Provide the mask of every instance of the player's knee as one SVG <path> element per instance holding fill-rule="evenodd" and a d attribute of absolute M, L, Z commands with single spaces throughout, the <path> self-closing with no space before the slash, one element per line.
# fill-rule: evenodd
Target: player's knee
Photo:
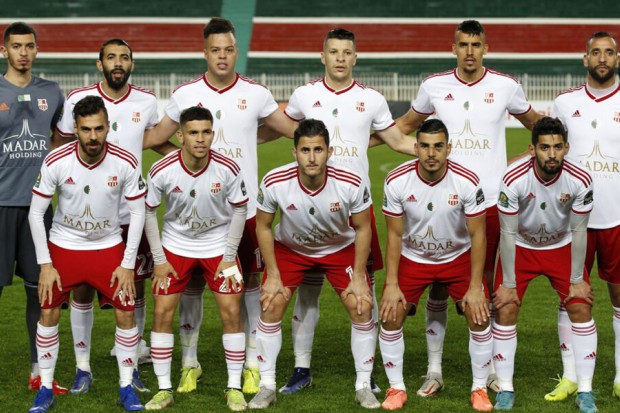
<path fill-rule="evenodd" d="M 386 331 L 395 331 L 401 329 L 403 325 L 404 319 L 404 315 L 400 316 L 400 315 L 395 318 L 396 319 L 382 321 L 381 324 L 382 329 Z M 403 314 L 405 314 L 404 311 Z"/>
<path fill-rule="evenodd" d="M 46 309 L 41 309 L 40 324 L 45 327 L 51 327 L 57 325 L 60 317 L 60 306 L 52 308 Z"/>
<path fill-rule="evenodd" d="M 516 304 L 509 304 L 496 311 L 495 322 L 500 325 L 506 326 L 515 325 L 517 321 L 519 309 Z"/>
<path fill-rule="evenodd" d="M 134 315 L 134 311 L 126 311 L 118 309 L 115 309 L 115 314 L 117 326 L 118 327 L 124 330 L 128 330 L 136 326 Z"/>
<path fill-rule="evenodd" d="M 590 304 L 584 303 L 577 303 L 569 303 L 566 307 L 567 312 L 570 320 L 574 323 L 583 323 L 588 322 L 592 319 L 591 308 Z"/>

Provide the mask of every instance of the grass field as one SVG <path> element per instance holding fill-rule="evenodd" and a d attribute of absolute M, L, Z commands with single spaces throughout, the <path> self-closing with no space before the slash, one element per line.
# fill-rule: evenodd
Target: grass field
<path fill-rule="evenodd" d="M 565 412 L 577 411 L 573 400 L 552 404 L 542 398 L 556 383 L 550 379 L 561 371 L 556 325 L 557 296 L 543 277 L 532 283 L 525 297 L 518 327 L 519 343 L 515 376 L 516 399 L 515 412 Z M 332 288 L 326 287 L 321 299 L 321 318 L 315 339 L 313 367 L 314 386 L 299 394 L 279 397 L 271 411 L 290 412 L 345 412 L 362 410 L 354 402 L 354 371 L 349 342 L 350 324 Z M 468 333 L 465 321 L 459 318 L 451 305 L 449 323 L 444 352 L 444 378 L 447 389 L 431 401 L 413 395 L 426 371 L 426 358 L 423 310 L 405 324 L 406 355 L 405 378 L 410 394 L 409 402 L 403 411 L 432 412 L 470 412 L 469 395 L 471 376 L 468 354 Z M 28 343 L 24 320 L 25 297 L 21 280 L 15 277 L 14 286 L 5 288 L 0 301 L 2 360 L 0 364 L 0 412 L 27 411 L 35 395 L 26 388 L 29 369 Z M 222 391 L 226 384 L 226 372 L 222 346 L 220 320 L 212 298 L 205 296 L 205 313 L 199 346 L 199 357 L 205 373 L 197 391 L 188 395 L 175 395 L 175 405 L 168 412 L 227 412 Z M 121 412 L 122 408 L 115 406 L 118 396 L 116 360 L 108 355 L 114 339 L 113 313 L 109 311 L 96 311 L 91 362 L 95 379 L 91 392 L 81 396 L 58 396 L 54 412 Z M 605 285 L 594 275 L 593 286 L 597 300 L 593 310 L 599 333 L 598 358 L 594 386 L 600 412 L 620 412 L 620 402 L 610 396 L 614 373 L 612 313 Z M 379 234 L 385 241 L 385 225 L 380 210 L 383 182 L 386 173 L 408 158 L 381 147 L 370 150 L 371 174 Z M 61 347 L 56 377 L 62 385 L 70 386 L 75 371 L 68 312 L 63 312 L 61 319 Z M 290 154 L 291 141 L 280 140 L 260 147 L 259 152 L 260 176 L 272 168 L 293 160 Z M 290 323 L 283 322 L 283 346 L 278 365 L 278 386 L 285 384 L 293 367 Z M 513 154 L 525 150 L 529 137 L 527 130 L 508 130 L 509 153 Z M 377 347 L 377 359 L 374 375 L 383 391 L 388 387 Z M 177 335 L 173 367 L 173 383 L 177 385 L 180 375 L 180 347 Z M 157 382 L 151 366 L 141 366 L 145 383 L 156 391 Z M 147 332 L 152 322 L 152 298 L 147 296 L 148 309 Z M 145 165 L 150 166 L 156 155 L 145 152 Z M 385 275 L 382 271 L 378 276 L 378 292 L 382 286 Z M 422 309 L 425 301 L 424 297 L 419 304 Z M 290 310 L 284 320 L 290 320 Z"/>

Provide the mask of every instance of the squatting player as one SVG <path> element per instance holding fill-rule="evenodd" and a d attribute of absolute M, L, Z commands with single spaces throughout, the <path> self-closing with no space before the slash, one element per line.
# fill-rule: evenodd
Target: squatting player
<path fill-rule="evenodd" d="M 486 248 L 485 223 L 485 200 L 480 181 L 474 173 L 448 158 L 451 151 L 447 127 L 439 119 L 423 121 L 417 132 L 417 160 L 406 162 L 389 173 L 385 179 L 383 211 L 386 217 L 387 231 L 386 262 L 387 266 L 386 281 L 381 301 L 380 316 L 382 323 L 379 340 L 384 367 L 390 383 L 382 408 L 390 410 L 400 409 L 408 401 L 403 375 L 404 351 L 403 323 L 408 313 L 417 303 L 426 288 L 434 282 L 443 285 L 466 317 L 470 331 L 469 347 L 473 380 L 470 397 L 473 409 L 479 411 L 491 411 L 493 407 L 488 398 L 486 386 L 492 354 L 493 342 L 489 323 L 488 292 L 483 281 L 483 272 Z"/>
<path fill-rule="evenodd" d="M 586 253 L 588 218 L 593 205 L 592 179 L 584 167 L 565 158 L 569 148 L 566 131 L 559 119 L 546 117 L 534 124 L 529 150 L 530 156 L 512 164 L 504 176 L 498 202 L 501 231 L 500 246 L 500 260 L 496 270 L 494 302 L 497 312 L 492 330 L 494 338 L 494 361 L 500 389 L 497 395 L 495 410 L 511 410 L 515 399 L 513 378 L 517 340 L 516 324 L 521 301 L 530 281 L 542 274 L 548 278 L 565 306 L 571 323 L 573 350 L 575 357 L 578 388 L 577 404 L 583 413 L 593 413 L 597 411 L 592 393 L 592 384 L 597 348 L 597 331 L 591 312 L 593 296 L 584 262 Z"/>
<path fill-rule="evenodd" d="M 40 362 L 41 386 L 29 413 L 46 412 L 53 404 L 52 382 L 59 351 L 59 323 L 61 305 L 68 302 L 70 291 L 85 282 L 98 290 L 100 306 L 114 306 L 116 321 L 115 347 L 120 376 L 120 401 L 126 411 L 143 410 L 143 406 L 137 397 L 131 384 L 135 357 L 140 338 L 133 314 L 135 291 L 133 268 L 145 218 L 144 198 L 146 190 L 137 159 L 130 153 L 106 141 L 109 125 L 104 102 L 100 97 L 88 96 L 77 103 L 73 110 L 75 121 L 74 131 L 78 140 L 61 146 L 46 157 L 39 176 L 34 186 L 29 218 L 38 261 L 41 267 L 38 290 L 42 308 L 41 317 L 37 329 L 37 348 Z M 125 197 L 130 213 L 130 221 L 126 245 L 122 242 L 119 214 L 120 197 Z M 56 191 L 59 196 L 48 244 L 42 218 Z"/>

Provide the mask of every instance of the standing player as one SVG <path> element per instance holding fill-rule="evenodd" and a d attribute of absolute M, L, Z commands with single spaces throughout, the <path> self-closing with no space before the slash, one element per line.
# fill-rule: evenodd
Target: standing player
<path fill-rule="evenodd" d="M 513 378 L 517 338 L 516 324 L 521 300 L 530 281 L 542 273 L 547 277 L 565 305 L 571 323 L 578 387 L 577 405 L 583 413 L 597 412 L 592 391 L 592 384 L 597 348 L 597 331 L 591 312 L 593 297 L 587 272 L 584 268 L 587 239 L 587 224 L 593 201 L 592 180 L 586 169 L 564 158 L 569 149 L 566 132 L 560 120 L 546 117 L 540 120 L 534 125 L 529 152 L 531 156 L 512 164 L 504 176 L 498 203 L 501 230 L 500 257 L 496 272 L 494 304 L 498 311 L 493 328 L 495 366 L 501 390 L 498 392 L 495 410 L 511 410 L 514 404 Z"/>
<path fill-rule="evenodd" d="M 379 408 L 380 404 L 370 389 L 370 378 L 374 360 L 377 328 L 371 316 L 372 299 L 365 267 L 371 240 L 370 213 L 371 202 L 368 189 L 358 174 L 326 164 L 334 150 L 329 144 L 329 133 L 324 123 L 318 120 L 309 119 L 301 122 L 295 132 L 293 154 L 297 161 L 268 172 L 262 181 L 258 197 L 257 232 L 260 247 L 266 266 L 261 293 L 261 312 L 256 340 L 260 359 L 260 391 L 249 403 L 250 409 L 264 409 L 276 401 L 276 361 L 282 345 L 281 321 L 292 292 L 301 284 L 305 273 L 316 270 L 325 273 L 333 288 L 339 293 L 351 319 L 351 345 L 356 371 L 356 401 L 366 408 Z M 280 209 L 280 222 L 272 233 L 272 226 L 277 209 Z"/>
<path fill-rule="evenodd" d="M 214 116 L 214 138 L 212 149 L 234 160 L 240 166 L 249 197 L 247 220 L 239 250 L 243 252 L 239 258 L 244 273 L 245 287 L 244 297 L 247 344 L 243 392 L 252 394 L 257 392 L 259 379 L 255 342 L 256 326 L 260 310 L 259 295 L 260 284 L 258 276 L 262 268 L 262 264 L 255 233 L 256 198 L 258 190 L 257 151 L 257 130 L 259 120 L 282 135 L 291 136 L 294 130 L 294 123 L 283 114 L 267 88 L 235 72 L 235 66 L 238 55 L 234 27 L 230 21 L 213 17 L 204 29 L 204 53 L 208 68 L 205 74 L 178 87 L 174 92 L 158 126 L 150 132 L 156 141 L 164 141 L 178 129 L 181 111 L 189 107 L 196 106 L 208 108 Z M 180 335 L 183 348 L 182 374 L 178 392 L 189 392 L 196 389 L 196 382 L 202 373 L 197 357 L 197 344 L 202 317 L 204 281 L 190 282 L 181 298 L 179 312 L 181 330 Z"/>
<path fill-rule="evenodd" d="M 403 133 L 412 133 L 424 119 L 432 115 L 443 121 L 449 130 L 452 146 L 451 159 L 476 173 L 480 177 L 486 200 L 487 211 L 486 215 L 487 249 L 485 267 L 486 284 L 491 289 L 494 266 L 499 239 L 497 204 L 501 176 L 507 165 L 505 131 L 506 110 L 518 119 L 529 130 L 540 116 L 527 101 L 521 86 L 514 78 L 484 67 L 483 59 L 488 50 L 484 28 L 477 20 L 465 20 L 456 28 L 453 52 L 457 58 L 457 67 L 449 71 L 432 75 L 424 80 L 408 113 L 396 121 Z M 425 381 L 416 394 L 423 397 L 432 396 L 443 388 L 442 371 L 442 360 L 443 344 L 447 323 L 447 292 L 438 286 L 433 286 L 426 307 L 426 331 L 428 358 L 428 369 Z M 489 377 L 489 388 L 497 390 L 493 370 Z"/>
<path fill-rule="evenodd" d="M 154 369 L 158 379 L 160 391 L 145 406 L 147 410 L 157 410 L 170 406 L 173 402 L 170 374 L 174 344 L 172 322 L 182 292 L 196 270 L 202 274 L 213 294 L 222 319 L 223 329 L 222 339 L 228 369 L 227 404 L 232 411 L 241 411 L 247 408 L 241 388 L 241 376 L 245 352 L 245 337 L 241 315 L 243 283 L 236 257 L 247 213 L 247 192 L 238 167 L 235 162 L 210 149 L 213 138 L 213 115 L 205 108 L 193 107 L 184 110 L 180 116 L 180 131 L 176 133 L 182 149 L 153 164 L 148 176 L 147 215 L 145 229 L 155 262 L 153 289 L 155 296 L 155 309 L 151 340 Z M 156 212 L 164 197 L 166 209 L 163 222 L 163 237 L 160 241 Z"/>
<path fill-rule="evenodd" d="M 62 117 L 56 126 L 55 136 L 68 141 L 74 138 L 72 110 L 76 103 L 86 96 L 100 96 L 105 103 L 111 126 L 107 137 L 108 141 L 130 152 L 138 161 L 141 172 L 142 150 L 155 145 L 144 138 L 144 131 L 152 128 L 158 123 L 157 100 L 152 92 L 127 83 L 134 68 L 132 49 L 123 39 L 110 39 L 103 44 L 99 52 L 99 58 L 96 63 L 98 69 L 102 74 L 102 80 L 90 86 L 76 89 L 68 94 Z M 93 307 L 94 289 L 86 284 L 74 290 L 71 306 L 71 323 L 77 368 L 74 382 L 70 393 L 79 394 L 88 392 L 92 379 L 90 363 L 91 335 L 93 320 Z M 146 237 L 143 237 L 138 251 L 135 269 L 136 293 L 135 316 L 141 338 L 144 334 L 145 318 L 144 280 L 151 277 L 153 264 Z M 126 202 L 122 201 L 120 212 L 120 220 L 123 231 L 123 239 L 126 240 L 130 216 Z M 137 361 L 141 363 L 150 361 L 150 353 L 145 341 L 141 339 Z M 133 383 L 136 389 L 143 392 L 149 390 L 141 383 L 139 372 L 136 367 Z"/>
<path fill-rule="evenodd" d="M 473 409 L 479 411 L 491 411 L 493 407 L 488 398 L 486 386 L 492 354 L 493 342 L 489 323 L 488 292 L 483 283 L 483 271 L 486 250 L 484 194 L 477 175 L 448 159 L 451 151 L 446 127 L 440 120 L 434 119 L 423 122 L 417 132 L 417 160 L 406 162 L 388 174 L 385 182 L 383 210 L 386 217 L 388 235 L 386 250 L 387 275 L 380 309 L 382 324 L 379 340 L 383 362 L 390 384 L 382 408 L 390 410 L 401 409 L 408 399 L 403 377 L 404 341 L 402 328 L 405 318 L 427 287 L 435 282 L 444 286 L 467 319 L 470 331 L 469 347 L 473 380 L 470 397 Z"/>
<path fill-rule="evenodd" d="M 331 135 L 330 145 L 333 149 L 332 162 L 351 169 L 363 179 L 365 185 L 370 189 L 369 166 L 367 154 L 369 143 L 368 133 L 371 129 L 394 150 L 413 155 L 414 139 L 402 134 L 395 124 L 385 99 L 379 92 L 354 80 L 352 71 L 357 59 L 354 33 L 340 28 L 329 31 L 325 38 L 321 55 L 321 60 L 325 67 L 325 76 L 296 89 L 290 99 L 284 114 L 297 121 L 307 118 L 319 119 L 324 122 Z M 292 326 L 293 341 L 295 356 L 295 369 L 286 386 L 279 390 L 283 393 L 294 393 L 312 384 L 310 365 L 314 333 L 319 317 L 319 306 L 318 301 L 323 282 L 323 274 L 310 273 L 303 280 L 295 304 Z M 384 267 L 376 229 L 374 213 L 371 208 L 372 245 L 368 268 L 374 296 L 374 272 Z M 377 323 L 377 307 L 376 302 L 373 311 L 373 318 Z M 373 391 L 380 391 L 373 382 Z"/>
<path fill-rule="evenodd" d="M 586 84 L 564 92 L 556 98 L 553 112 L 566 126 L 571 147 L 571 155 L 589 171 L 593 179 L 597 196 L 588 225 L 588 248 L 586 258 L 586 270 L 591 271 L 596 257 L 599 275 L 607 284 L 612 305 L 614 310 L 613 325 L 615 336 L 615 360 L 616 372 L 613 389 L 613 396 L 620 399 L 620 258 L 617 253 L 620 248 L 620 211 L 612 207 L 620 203 L 620 166 L 620 86 L 615 75 L 619 60 L 617 42 L 609 33 L 599 32 L 592 35 L 587 41 L 583 64 L 588 71 Z M 544 397 L 548 400 L 562 400 L 577 391 L 577 387 L 570 321 L 561 303 L 558 315 L 558 325 L 564 370 L 562 380 L 554 390 Z"/>
<path fill-rule="evenodd" d="M 50 138 L 50 132 L 57 121 L 62 109 L 64 98 L 58 84 L 32 75 L 32 67 L 38 52 L 36 31 L 29 25 L 21 21 L 9 25 L 4 32 L 2 52 L 8 63 L 6 71 L 0 79 L 0 181 L 3 186 L 0 198 L 0 295 L 4 287 L 10 285 L 14 274 L 23 278 L 26 295 L 26 323 L 30 340 L 30 354 L 31 368 L 29 389 L 39 390 L 40 380 L 35 339 L 37 322 L 40 317 L 40 307 L 37 291 L 39 272 L 27 218 L 32 196 L 30 189 L 34 183 L 43 161 L 51 146 L 56 146 L 56 142 Z M 45 216 L 46 229 L 51 226 L 52 212 L 51 207 Z M 54 390 L 57 395 L 68 391 L 54 383 Z"/>
<path fill-rule="evenodd" d="M 133 268 L 143 226 L 145 213 L 144 205 L 145 185 L 142 180 L 137 159 L 127 151 L 106 141 L 109 123 L 104 103 L 100 97 L 88 96 L 77 103 L 73 109 L 77 141 L 62 146 L 47 156 L 33 190 L 34 194 L 29 217 L 38 263 L 42 266 L 38 288 L 42 309 L 41 318 L 37 327 L 37 347 L 40 363 L 41 387 L 29 412 L 34 413 L 46 412 L 53 404 L 52 380 L 59 351 L 58 323 L 62 304 L 68 302 L 70 291 L 84 283 L 91 285 L 99 292 L 100 306 L 114 306 L 117 327 L 115 336 L 116 354 L 119 369 L 121 403 L 127 412 L 144 409 L 132 387 L 133 362 L 140 338 L 133 314 L 135 291 Z M 122 242 L 119 214 L 120 197 L 125 197 L 131 215 L 126 245 Z M 58 205 L 47 244 L 43 216 L 56 191 L 58 195 Z"/>

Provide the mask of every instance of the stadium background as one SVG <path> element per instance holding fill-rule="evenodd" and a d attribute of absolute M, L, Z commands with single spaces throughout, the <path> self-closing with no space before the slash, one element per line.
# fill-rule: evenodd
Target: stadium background
<path fill-rule="evenodd" d="M 618 36 L 620 29 L 620 9 L 620 3 L 609 1 L 573 1 L 523 0 L 519 2 L 434 0 L 426 2 L 401 0 L 385 2 L 348 0 L 293 2 L 289 0 L 187 1 L 140 0 L 129 2 L 97 0 L 23 0 L 0 9 L 0 29 L 18 19 L 33 23 L 39 32 L 40 53 L 34 71 L 51 78 L 58 76 L 99 79 L 93 63 L 101 42 L 112 37 L 123 37 L 134 47 L 137 74 L 179 74 L 178 83 L 204 71 L 201 30 L 208 17 L 220 15 L 235 21 L 241 51 L 238 71 L 260 79 L 264 73 L 288 75 L 295 73 L 322 74 L 323 68 L 318 57 L 324 32 L 340 25 L 354 30 L 358 39 L 357 75 L 380 75 L 422 76 L 455 67 L 450 50 L 455 25 L 466 18 L 477 18 L 486 25 L 491 50 L 484 63 L 488 66 L 517 76 L 554 74 L 567 77 L 575 84 L 583 82 L 584 70 L 581 61 L 586 38 L 594 31 L 606 30 Z M 541 397 L 555 384 L 548 378 L 560 370 L 555 324 L 556 298 L 545 280 L 537 280 L 529 290 L 519 326 L 520 345 L 515 382 L 519 392 L 514 412 L 562 412 L 575 407 L 570 403 L 548 404 Z M 351 358 L 348 349 L 348 324 L 334 295 L 326 288 L 322 298 L 322 318 L 317 332 L 314 363 L 315 387 L 303 395 L 280 399 L 272 411 L 353 411 Z M 0 346 L 4 350 L 0 366 L 0 412 L 26 411 L 34 395 L 26 390 L 27 340 L 23 322 L 23 290 L 17 277 L 13 288 L 6 288 L 0 301 Z M 405 411 L 470 411 L 467 401 L 470 374 L 467 357 L 467 328 L 451 311 L 445 357 L 446 391 L 434 401 L 412 397 Z M 206 368 L 206 376 L 195 395 L 177 396 L 177 405 L 169 411 L 226 411 L 220 391 L 225 383 L 219 324 L 211 298 L 207 297 L 199 357 Z M 116 396 L 116 364 L 107 354 L 113 341 L 111 312 L 95 312 L 93 363 L 97 380 L 93 391 L 84 397 L 59 397 L 55 411 L 122 411 L 112 405 Z M 595 385 L 600 411 L 619 411 L 618 402 L 609 395 L 613 376 L 613 334 L 610 321 L 611 310 L 605 286 L 594 276 L 597 304 L 594 309 L 599 328 L 599 355 Z M 407 322 L 406 382 L 411 391 L 418 387 L 425 369 L 423 316 Z M 373 198 L 380 199 L 384 173 L 405 159 L 381 148 L 371 151 Z M 56 377 L 66 386 L 73 378 L 73 360 L 67 314 L 61 320 L 61 354 Z M 260 148 L 261 176 L 270 167 L 286 162 L 290 143 L 282 140 Z M 284 344 L 278 367 L 278 384 L 284 381 L 292 367 L 290 327 L 284 323 Z M 508 131 L 510 151 L 521 152 L 527 141 L 527 133 Z M 391 101 L 395 116 L 403 112 L 412 96 Z M 149 365 L 143 369 L 147 383 L 153 388 L 157 385 Z M 379 362 L 374 370 L 383 389 L 388 386 Z M 173 382 L 178 382 L 178 361 L 180 353 L 176 346 Z"/>

